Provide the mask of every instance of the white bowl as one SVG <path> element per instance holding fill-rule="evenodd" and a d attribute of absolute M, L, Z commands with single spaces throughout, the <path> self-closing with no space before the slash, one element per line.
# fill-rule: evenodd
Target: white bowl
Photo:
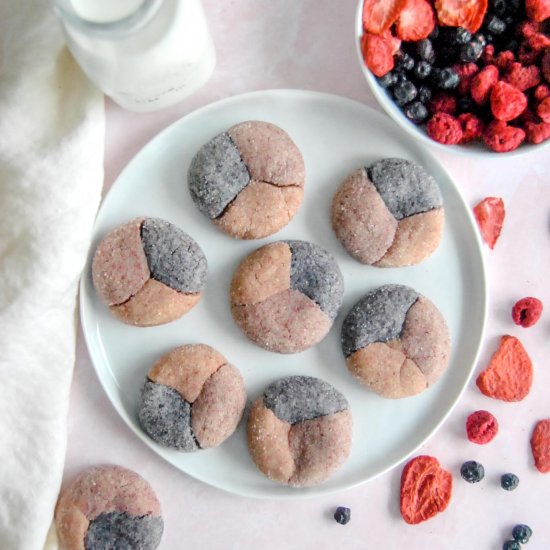
<path fill-rule="evenodd" d="M 389 116 L 404 130 L 412 136 L 431 147 L 448 152 L 486 159 L 494 158 L 522 156 L 540 151 L 550 146 L 550 138 L 539 145 L 524 143 L 514 150 L 506 153 L 498 153 L 491 150 L 484 144 L 480 142 L 473 142 L 462 145 L 445 145 L 431 139 L 426 132 L 423 126 L 416 125 L 407 119 L 397 104 L 395 104 L 388 92 L 378 84 L 377 79 L 366 66 L 361 51 L 361 38 L 363 34 L 362 20 L 363 0 L 359 0 L 356 14 L 355 33 L 356 50 L 360 67 L 371 90 L 378 102 Z"/>

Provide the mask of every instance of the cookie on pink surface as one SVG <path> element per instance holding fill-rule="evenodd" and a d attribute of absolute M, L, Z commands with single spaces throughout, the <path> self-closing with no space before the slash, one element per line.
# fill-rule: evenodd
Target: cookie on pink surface
<path fill-rule="evenodd" d="M 374 163 L 368 167 L 357 170 L 347 177 L 337 190 L 332 203 L 331 217 L 332 225 L 337 237 L 349 254 L 362 263 L 382 267 L 400 267 L 419 263 L 432 254 L 439 246 L 444 226 L 444 213 L 441 193 L 435 181 L 421 166 L 405 159 L 387 158 Z"/>
<path fill-rule="evenodd" d="M 173 321 L 186 313 L 200 300 L 207 279 L 207 262 L 203 252 L 195 241 L 177 226 L 159 218 L 138 218 L 114 229 L 101 241 L 95 252 L 92 265 L 93 284 L 100 299 L 118 319 L 128 324 L 143 327 L 159 325 Z"/>
<path fill-rule="evenodd" d="M 409 287 L 402 285 L 385 285 L 367 294 L 354 305 L 344 320 L 341 334 L 342 350 L 350 373 L 366 388 L 386 398 L 403 398 L 419 394 L 437 381 L 448 365 L 451 346 L 450 335 L 445 320 L 439 311 L 428 299 Z"/>
<path fill-rule="evenodd" d="M 302 202 L 305 177 L 305 168 L 303 158 L 297 146 L 284 130 L 273 124 L 261 121 L 245 121 L 216 136 L 202 146 L 192 160 L 188 173 L 188 183 L 191 196 L 198 209 L 209 218 L 221 230 L 232 237 L 242 239 L 258 239 L 273 234 L 283 227 L 294 217 Z"/>
<path fill-rule="evenodd" d="M 234 273 L 231 285 L 230 296 L 233 318 L 248 338 L 256 344 L 270 351 L 281 353 L 296 353 L 315 345 L 325 337 L 331 327 L 343 300 L 343 277 L 333 257 L 320 246 L 304 241 L 291 240 L 276 242 L 262 247 L 245 258 Z"/>
<path fill-rule="evenodd" d="M 239 371 L 226 360 L 224 356 L 206 344 L 191 344 L 176 348 L 162 356 L 150 370 L 141 392 L 138 413 L 140 423 L 145 432 L 155 441 L 164 446 L 186 452 L 190 452 L 218 446 L 234 432 L 242 416 L 246 402 L 246 393 L 243 379 Z"/>
<path fill-rule="evenodd" d="M 106 465 L 88 469 L 80 474 L 61 495 L 55 511 L 55 524 L 61 550 L 103 550 L 107 549 L 128 550 L 153 550 L 159 546 L 163 531 L 163 521 L 159 502 L 150 484 L 136 473 L 120 466 Z"/>
<path fill-rule="evenodd" d="M 328 383 L 317 378 L 302 376 L 290 376 L 273 382 L 253 404 L 248 418 L 247 433 L 248 448 L 254 462 L 261 472 L 271 480 L 295 487 L 306 487 L 321 483 L 330 478 L 341 466 L 349 456 L 352 442 L 352 418 L 348 403 L 344 396 Z"/>

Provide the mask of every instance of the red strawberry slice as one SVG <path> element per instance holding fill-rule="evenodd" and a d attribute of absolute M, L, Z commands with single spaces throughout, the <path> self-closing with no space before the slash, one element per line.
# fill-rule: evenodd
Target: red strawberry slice
<path fill-rule="evenodd" d="M 389 29 L 396 20 L 408 0 L 365 0 L 363 7 L 363 27 L 365 31 L 375 34 L 380 34 Z"/>
<path fill-rule="evenodd" d="M 383 36 L 369 33 L 364 34 L 361 39 L 361 48 L 364 60 L 367 66 L 375 76 L 381 77 L 392 69 L 394 65 L 393 52 L 395 44 L 393 38 L 389 32 L 385 32 Z"/>
<path fill-rule="evenodd" d="M 537 22 L 541 22 L 550 17 L 550 0 L 526 0 L 525 4 L 527 15 L 530 19 Z"/>
<path fill-rule="evenodd" d="M 435 5 L 439 22 L 443 25 L 456 27 L 460 26 L 465 28 L 472 33 L 476 32 L 480 28 L 487 10 L 488 4 L 488 0 L 436 0 Z"/>
<path fill-rule="evenodd" d="M 505 214 L 505 209 L 504 204 L 501 198 L 491 197 L 487 197 L 474 207 L 474 213 L 480 229 L 482 237 L 492 250 L 501 232 Z"/>
<path fill-rule="evenodd" d="M 407 41 L 418 41 L 427 38 L 433 30 L 435 26 L 435 16 L 431 5 L 425 0 L 407 0 L 406 4 L 399 16 L 396 23 L 396 33 L 398 38 Z"/>

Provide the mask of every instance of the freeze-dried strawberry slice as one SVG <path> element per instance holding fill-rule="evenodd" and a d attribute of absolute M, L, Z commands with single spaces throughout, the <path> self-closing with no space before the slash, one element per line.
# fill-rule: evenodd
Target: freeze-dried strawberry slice
<path fill-rule="evenodd" d="M 532 20 L 537 22 L 541 22 L 550 17 L 550 0 L 526 0 L 525 5 L 527 16 Z"/>
<path fill-rule="evenodd" d="M 435 27 L 435 16 L 431 5 L 425 0 L 407 0 L 406 4 L 399 16 L 396 23 L 396 34 L 401 40 L 408 41 L 419 41 L 428 37 Z"/>
<path fill-rule="evenodd" d="M 492 250 L 501 232 L 505 214 L 504 204 L 501 198 L 491 197 L 487 197 L 474 207 L 474 214 L 481 232 L 482 237 Z"/>
<path fill-rule="evenodd" d="M 526 397 L 530 390 L 533 376 L 532 362 L 522 344 L 516 337 L 506 335 L 501 338 L 499 349 L 492 356 L 489 366 L 478 376 L 476 383 L 481 392 L 486 396 L 509 402 L 520 401 Z"/>
<path fill-rule="evenodd" d="M 531 439 L 531 448 L 536 468 L 542 473 L 546 473 L 550 472 L 550 419 L 545 419 L 537 422 L 533 431 Z"/>
<path fill-rule="evenodd" d="M 408 524 L 417 524 L 430 518 L 447 508 L 452 494 L 452 475 L 441 467 L 439 462 L 436 458 L 422 454 L 409 461 L 403 470 L 401 478 L 400 507 L 402 517 Z"/>
<path fill-rule="evenodd" d="M 380 34 L 389 29 L 396 20 L 408 0 L 365 0 L 363 7 L 363 27 L 365 31 L 375 34 Z"/>
<path fill-rule="evenodd" d="M 476 32 L 480 28 L 487 10 L 488 4 L 488 0 L 436 0 L 435 6 L 439 22 L 443 25 L 456 27 L 460 26 L 465 28 L 472 33 Z"/>
<path fill-rule="evenodd" d="M 381 77 L 391 70 L 394 66 L 394 62 L 393 53 L 394 43 L 389 31 L 382 36 L 369 33 L 364 34 L 361 39 L 361 47 L 364 60 L 367 66 L 375 76 Z"/>

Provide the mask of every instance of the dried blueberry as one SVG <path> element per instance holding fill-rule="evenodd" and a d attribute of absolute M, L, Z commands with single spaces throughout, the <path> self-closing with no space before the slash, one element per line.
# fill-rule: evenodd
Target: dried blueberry
<path fill-rule="evenodd" d="M 506 490 L 509 491 L 516 489 L 519 483 L 519 478 L 515 474 L 511 473 L 506 473 L 501 476 L 501 487 Z"/>
<path fill-rule="evenodd" d="M 517 541 L 513 540 L 504 541 L 503 550 L 521 550 L 521 546 Z"/>
<path fill-rule="evenodd" d="M 419 61 L 416 65 L 413 72 L 414 77 L 419 80 L 422 80 L 428 77 L 431 73 L 432 69 L 432 65 L 425 61 Z"/>
<path fill-rule="evenodd" d="M 395 66 L 395 70 L 400 71 L 410 71 L 414 68 L 415 64 L 413 57 L 404 51 L 400 50 L 395 54 L 394 58 Z"/>
<path fill-rule="evenodd" d="M 459 75 L 451 68 L 446 68 L 439 70 L 432 70 L 433 81 L 435 85 L 439 88 L 446 90 L 453 89 L 459 85 L 460 79 Z"/>
<path fill-rule="evenodd" d="M 432 96 L 432 92 L 430 88 L 427 86 L 423 85 L 418 88 L 418 93 L 417 97 L 420 102 L 426 104 L 428 103 Z"/>
<path fill-rule="evenodd" d="M 460 44 L 464 44 L 468 43 L 471 39 L 471 33 L 466 29 L 462 27 L 458 27 L 453 30 L 453 43 L 458 45 Z"/>
<path fill-rule="evenodd" d="M 480 33 L 477 33 L 472 36 L 472 42 L 477 42 L 481 44 L 483 48 L 487 43 L 487 41 L 485 35 Z"/>
<path fill-rule="evenodd" d="M 435 60 L 435 53 L 431 39 L 424 39 L 416 43 L 416 53 L 418 57 L 422 60 L 432 64 Z"/>
<path fill-rule="evenodd" d="M 504 33 L 506 29 L 506 23 L 495 15 L 488 15 L 485 20 L 485 27 L 490 34 L 495 35 L 499 35 Z"/>
<path fill-rule="evenodd" d="M 337 507 L 336 511 L 334 513 L 334 518 L 336 522 L 342 525 L 345 525 L 350 521 L 351 517 L 351 512 L 350 508 L 339 506 L 341 507 Z"/>
<path fill-rule="evenodd" d="M 412 122 L 416 124 L 420 124 L 425 121 L 428 117 L 428 111 L 425 105 L 419 101 L 415 101 L 408 104 L 404 109 L 404 113 L 407 118 Z"/>
<path fill-rule="evenodd" d="M 528 526 L 524 524 L 519 524 L 513 527 L 512 534 L 514 540 L 520 543 L 524 544 L 528 543 L 530 538 L 532 535 L 532 529 Z"/>
<path fill-rule="evenodd" d="M 389 88 L 396 84 L 397 82 L 397 76 L 394 72 L 389 72 L 384 75 L 383 76 L 378 78 L 377 80 L 379 84 L 382 88 Z"/>
<path fill-rule="evenodd" d="M 481 56 L 483 52 L 483 47 L 481 43 L 477 41 L 471 41 L 461 46 L 460 51 L 459 57 L 461 61 L 465 63 L 474 62 L 478 60 Z"/>
<path fill-rule="evenodd" d="M 413 83 L 407 80 L 402 80 L 395 85 L 393 89 L 393 95 L 397 104 L 402 106 L 412 101 L 416 98 L 418 92 L 417 89 Z"/>
<path fill-rule="evenodd" d="M 484 478 L 484 467 L 479 463 L 475 461 L 466 461 L 461 467 L 460 471 L 461 475 L 467 482 L 472 483 L 476 483 L 480 481 Z"/>

